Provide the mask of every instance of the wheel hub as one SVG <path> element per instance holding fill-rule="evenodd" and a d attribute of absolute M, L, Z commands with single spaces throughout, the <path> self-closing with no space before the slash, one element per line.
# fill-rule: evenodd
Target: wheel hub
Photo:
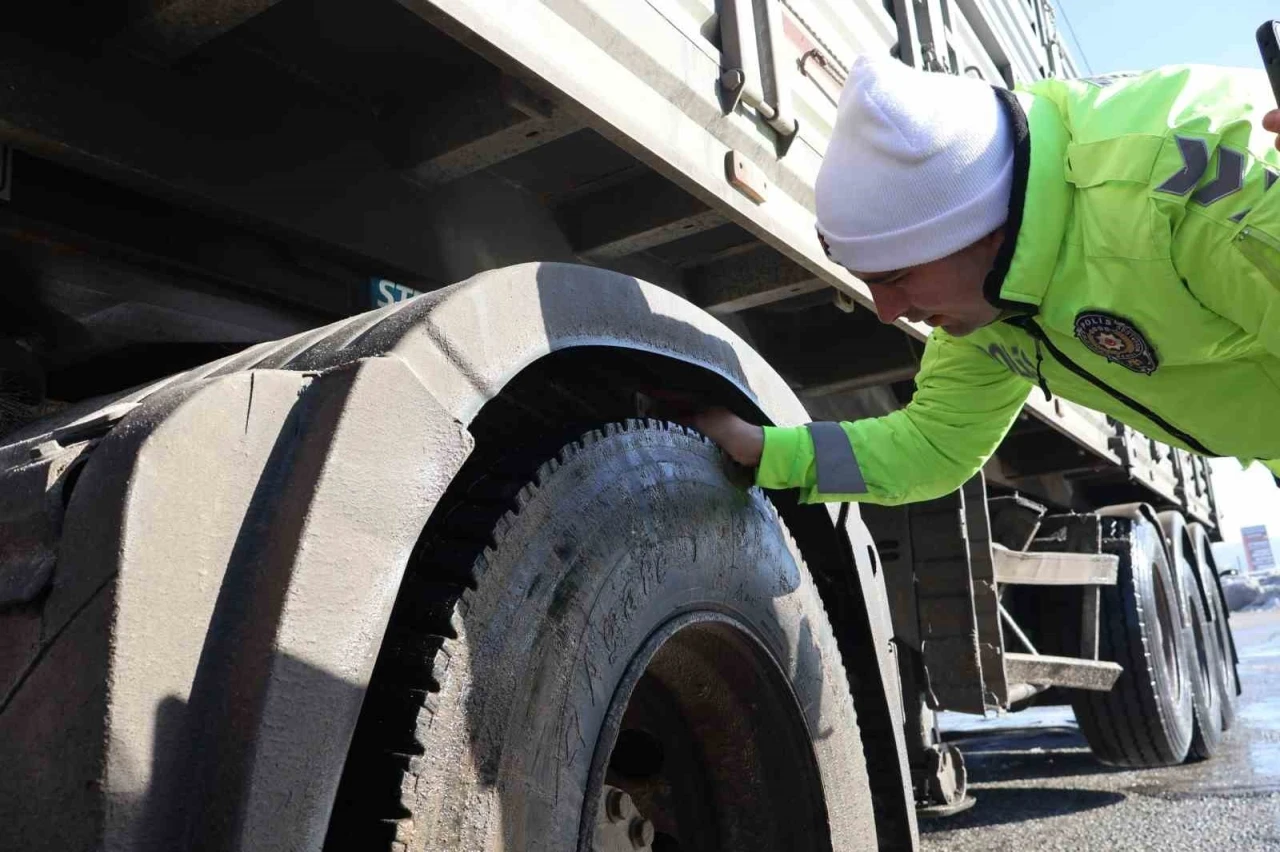
<path fill-rule="evenodd" d="M 823 791 L 804 716 L 780 667 L 743 625 L 721 613 L 697 612 L 679 616 L 656 630 L 633 657 L 611 703 L 597 743 L 585 798 L 581 837 L 579 852 L 617 852 L 647 849 L 658 852 L 730 847 L 737 852 L 764 852 L 784 848 L 797 852 L 831 848 Z"/>

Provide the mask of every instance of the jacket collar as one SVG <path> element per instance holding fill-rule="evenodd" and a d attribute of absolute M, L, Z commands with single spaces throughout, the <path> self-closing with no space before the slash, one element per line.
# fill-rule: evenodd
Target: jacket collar
<path fill-rule="evenodd" d="M 1071 203 L 1071 194 L 1065 171 L 1065 156 L 1069 135 L 1055 106 L 1046 98 L 1023 92 L 1016 93 L 997 87 L 994 92 L 1009 119 L 1014 137 L 1014 173 L 1004 239 L 992 269 L 984 280 L 984 296 L 993 306 L 1020 313 L 1036 313 L 1043 300 L 1057 262 Z"/>

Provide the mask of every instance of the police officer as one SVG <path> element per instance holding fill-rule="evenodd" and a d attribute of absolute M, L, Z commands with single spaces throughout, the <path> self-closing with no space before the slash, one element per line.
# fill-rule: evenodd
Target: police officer
<path fill-rule="evenodd" d="M 828 256 L 867 283 L 883 323 L 903 318 L 932 325 L 910 404 L 886 416 L 841 423 L 776 428 L 755 426 L 722 409 L 702 411 L 689 420 L 741 463 L 758 467 L 756 482 L 766 488 L 800 488 L 806 501 L 851 500 L 895 504 L 939 497 L 964 484 L 994 452 L 1034 388 L 1106 413 L 1150 436 L 1205 456 L 1232 456 L 1280 471 L 1280 189 L 1280 158 L 1263 126 L 1280 131 L 1280 118 L 1265 74 L 1187 65 L 1076 81 L 1044 80 L 1013 93 L 966 78 L 918 72 L 898 62 L 862 59 L 856 63 L 841 97 L 836 125 L 815 187 L 818 235 Z M 820 490 L 818 481 L 840 482 L 836 493 Z"/>

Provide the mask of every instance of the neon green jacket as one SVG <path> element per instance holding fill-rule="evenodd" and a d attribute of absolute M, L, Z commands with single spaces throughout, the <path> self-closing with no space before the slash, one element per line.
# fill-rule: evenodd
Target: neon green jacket
<path fill-rule="evenodd" d="M 893 505 L 938 497 L 959 488 L 994 453 L 1034 386 L 1112 416 L 1149 436 L 1200 454 L 1263 460 L 1275 472 L 1280 458 L 1280 192 L 1267 192 L 1280 175 L 1280 155 L 1259 122 L 1275 101 L 1264 73 L 1179 65 L 1128 77 L 1040 81 L 1016 93 L 998 92 L 1015 125 L 1015 177 L 1004 246 L 986 283 L 987 300 L 1007 310 L 1001 320 L 960 339 L 936 329 L 928 340 L 911 403 L 887 416 L 840 424 L 833 443 L 831 426 L 768 428 L 756 483 L 767 488 L 801 488 L 804 501 L 854 500 Z"/>

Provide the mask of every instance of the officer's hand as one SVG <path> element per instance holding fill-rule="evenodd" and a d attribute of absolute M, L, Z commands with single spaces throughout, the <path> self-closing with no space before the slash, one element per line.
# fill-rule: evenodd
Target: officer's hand
<path fill-rule="evenodd" d="M 764 444 L 764 433 L 762 427 L 748 422 L 724 408 L 711 408 L 697 411 L 680 418 L 683 423 L 697 429 L 718 445 L 739 464 L 748 467 L 759 466 Z"/>
<path fill-rule="evenodd" d="M 1265 114 L 1262 121 L 1263 128 L 1274 133 L 1280 134 L 1280 109 L 1275 109 Z M 1280 137 L 1278 137 L 1274 143 L 1279 150 L 1280 148 Z"/>

